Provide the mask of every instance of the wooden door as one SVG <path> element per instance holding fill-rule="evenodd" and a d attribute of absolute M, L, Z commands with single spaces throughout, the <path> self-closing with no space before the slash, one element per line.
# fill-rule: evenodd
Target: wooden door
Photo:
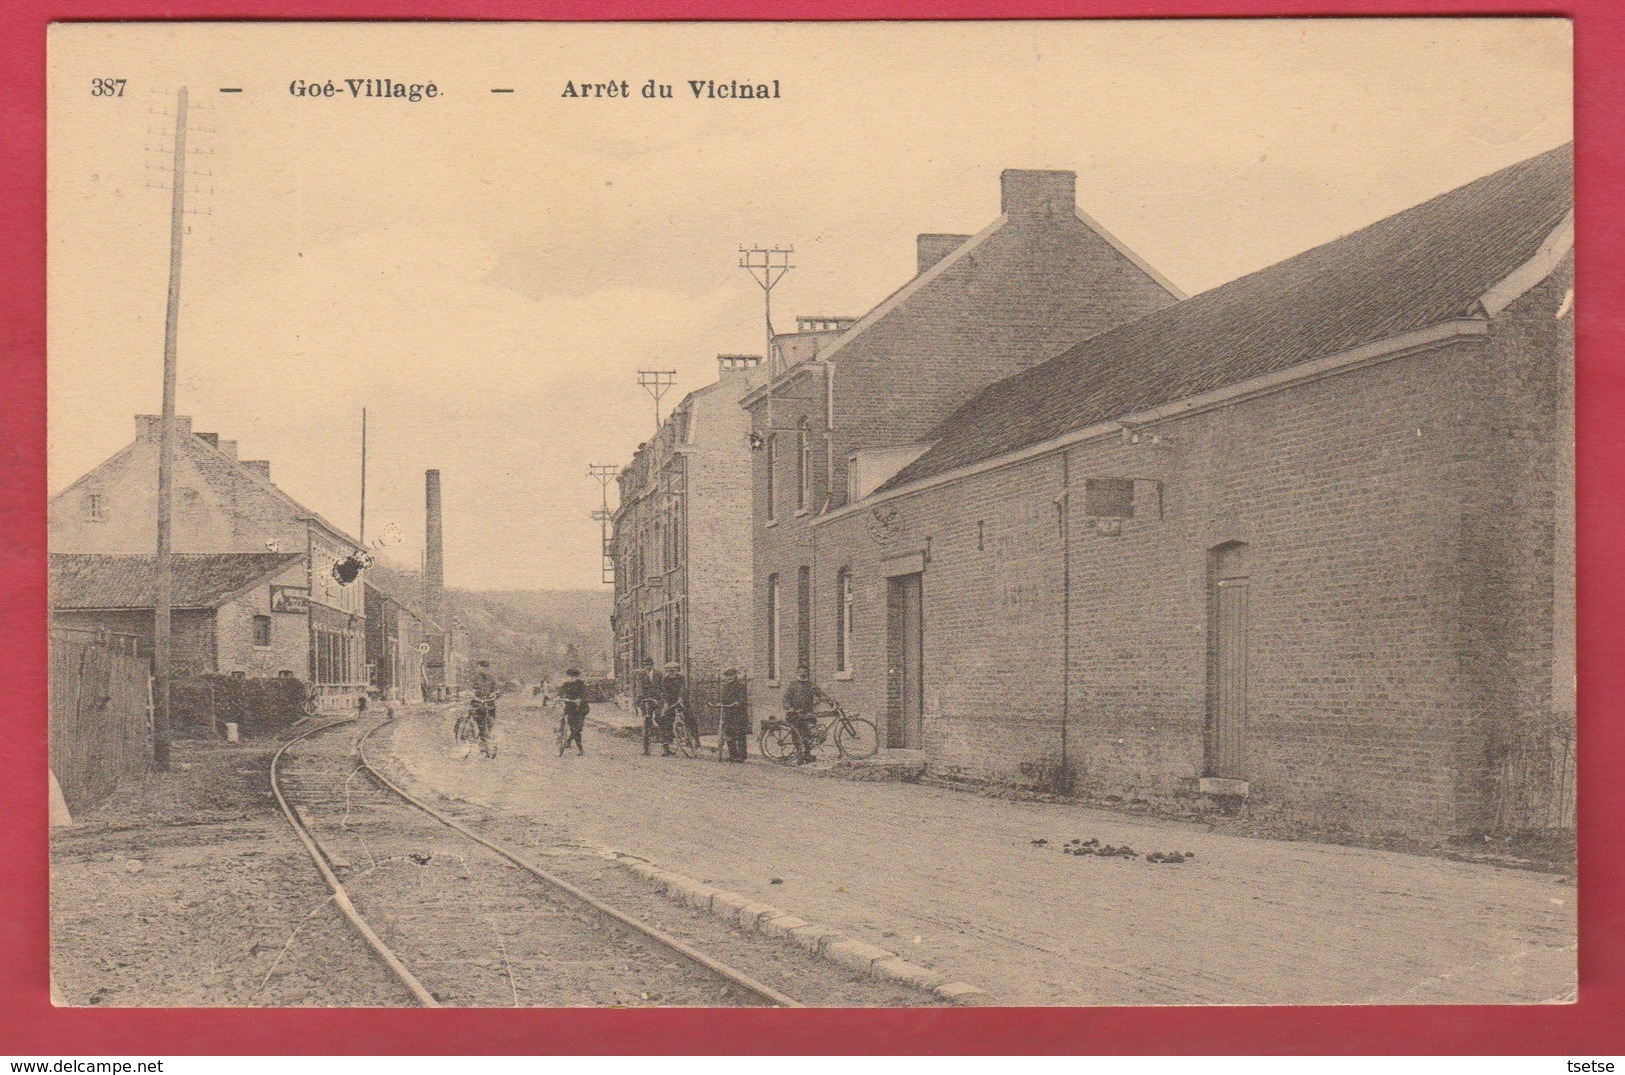
<path fill-rule="evenodd" d="M 1209 729 L 1206 764 L 1207 776 L 1245 780 L 1248 673 L 1248 602 L 1250 581 L 1245 544 L 1233 543 L 1213 550 L 1209 659 Z"/>
<path fill-rule="evenodd" d="M 888 579 L 888 704 L 887 745 L 891 748 L 920 750 L 923 746 L 923 648 L 922 575 L 915 573 Z"/>

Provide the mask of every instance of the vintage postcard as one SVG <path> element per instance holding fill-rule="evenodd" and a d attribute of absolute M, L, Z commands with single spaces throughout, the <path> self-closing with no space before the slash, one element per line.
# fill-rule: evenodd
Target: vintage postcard
<path fill-rule="evenodd" d="M 1572 57 L 1567 20 L 1516 18 L 807 24 L 74 23 L 50 32 L 48 101 L 51 936 L 53 996 L 61 1006 L 744 1007 L 1547 1004 L 1576 998 Z"/>

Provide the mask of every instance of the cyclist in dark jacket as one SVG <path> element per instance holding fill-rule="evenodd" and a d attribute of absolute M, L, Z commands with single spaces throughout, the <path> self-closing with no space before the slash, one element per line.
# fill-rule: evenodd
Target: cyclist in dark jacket
<path fill-rule="evenodd" d="M 797 671 L 797 678 L 785 688 L 782 701 L 785 713 L 785 719 L 795 732 L 799 764 L 814 761 L 809 744 L 817 721 L 813 713 L 819 701 L 826 700 L 827 696 L 812 683 L 808 666 L 800 666 Z"/>
<path fill-rule="evenodd" d="M 585 754 L 581 737 L 585 719 L 590 707 L 587 698 L 587 692 L 579 670 L 572 668 L 567 670 L 566 678 L 559 687 L 559 698 L 563 703 L 568 729 L 568 736 L 560 748 L 560 754 L 572 743 L 576 745 L 579 755 Z"/>

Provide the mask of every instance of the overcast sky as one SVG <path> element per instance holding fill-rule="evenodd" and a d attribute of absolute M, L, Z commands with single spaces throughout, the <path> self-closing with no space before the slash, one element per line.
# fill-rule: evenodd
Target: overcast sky
<path fill-rule="evenodd" d="M 635 384 L 638 367 L 678 369 L 677 398 L 713 379 L 717 352 L 761 352 L 761 292 L 736 265 L 739 243 L 794 244 L 796 267 L 774 294 L 779 328 L 799 314 L 859 315 L 912 276 L 916 232 L 977 232 L 998 214 L 998 172 L 1008 167 L 1076 170 L 1079 206 L 1189 294 L 1210 288 L 1570 139 L 1570 31 L 1561 20 L 587 26 L 158 25 L 56 27 L 51 38 L 49 486 L 58 491 L 130 440 L 133 414 L 160 409 L 169 193 L 146 185 L 165 175 L 174 88 L 190 87 L 198 170 L 186 243 L 180 342 L 179 412 L 271 462 L 274 481 L 352 533 L 357 523 L 360 408 L 369 408 L 368 536 L 392 523 L 403 539 L 388 555 L 415 567 L 421 551 L 423 469 L 438 466 L 445 482 L 448 583 L 473 588 L 598 586 L 597 488 L 589 463 L 623 463 L 653 428 L 652 402 Z M 693 100 L 687 79 L 780 80 L 780 100 Z M 443 96 L 415 103 L 350 97 L 346 77 L 435 83 Z M 630 82 L 632 100 L 563 98 L 566 81 Z M 336 83 L 342 96 L 316 100 L 289 95 L 292 79 Z M 91 96 L 92 77 L 127 78 L 123 98 Z M 644 101 L 635 91 L 650 77 L 675 87 L 673 100 Z"/>

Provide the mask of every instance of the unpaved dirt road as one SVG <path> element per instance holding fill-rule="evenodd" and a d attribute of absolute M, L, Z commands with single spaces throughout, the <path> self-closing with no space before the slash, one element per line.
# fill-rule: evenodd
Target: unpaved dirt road
<path fill-rule="evenodd" d="M 1072 804 L 1010 802 L 917 785 L 823 780 L 755 758 L 747 765 L 644 756 L 637 742 L 589 730 L 586 757 L 557 757 L 551 734 L 556 712 L 526 714 L 517 702 L 502 709 L 498 759 L 458 758 L 450 739 L 451 715 L 422 709 L 402 715 L 391 735 L 390 748 L 416 779 L 522 826 L 527 819 L 565 826 L 577 839 L 612 847 L 830 925 L 982 987 L 1002 1004 L 1187 1004 L 1538 1003 L 1565 999 L 1575 988 L 1575 889 L 1554 876 L 1396 853 L 1215 834 L 1200 825 L 1131 818 Z M 1195 860 L 1176 865 L 1065 855 L 1058 849 L 1071 839 L 1093 839 L 1139 851 L 1195 851 Z"/>

